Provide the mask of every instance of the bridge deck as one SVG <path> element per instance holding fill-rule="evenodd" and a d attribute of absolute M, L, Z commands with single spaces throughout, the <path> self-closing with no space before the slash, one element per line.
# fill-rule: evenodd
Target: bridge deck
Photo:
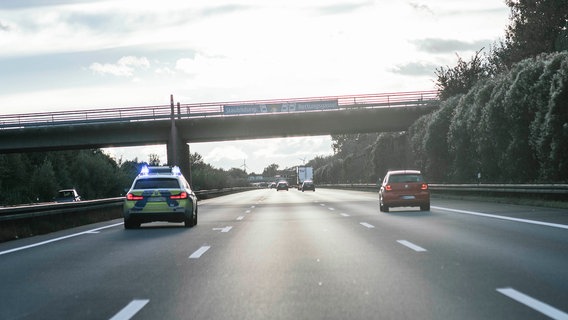
<path fill-rule="evenodd" d="M 175 118 L 220 117 L 246 115 L 250 116 L 251 112 L 226 114 L 226 107 L 246 105 L 250 106 L 295 104 L 304 103 L 314 103 L 326 101 L 335 101 L 339 110 L 352 108 L 377 108 L 425 105 L 429 102 L 438 100 L 438 91 L 416 91 L 412 92 L 388 93 L 357 95 L 332 96 L 301 98 L 239 101 L 184 104 L 177 104 L 174 108 Z M 172 117 L 172 105 L 160 105 L 157 106 L 131 107 L 65 111 L 38 113 L 16 114 L 0 115 L 0 129 L 65 125 L 96 123 L 146 121 L 167 119 Z M 286 113 L 308 112 L 329 111 L 329 109 L 310 108 L 310 110 L 299 111 L 286 108 Z"/>

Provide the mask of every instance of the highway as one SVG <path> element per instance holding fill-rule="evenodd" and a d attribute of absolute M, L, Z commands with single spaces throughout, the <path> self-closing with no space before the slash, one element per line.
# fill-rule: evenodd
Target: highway
<path fill-rule="evenodd" d="M 378 212 L 377 193 L 320 189 L 315 192 L 283 191 L 261 189 L 200 201 L 198 226 L 188 230 L 181 224 L 153 223 L 136 230 L 124 230 L 121 220 L 108 221 L 41 236 L 0 243 L 0 319 L 568 319 L 568 210 L 432 198 L 431 212 L 421 212 L 416 208 L 395 208 L 389 213 Z"/>

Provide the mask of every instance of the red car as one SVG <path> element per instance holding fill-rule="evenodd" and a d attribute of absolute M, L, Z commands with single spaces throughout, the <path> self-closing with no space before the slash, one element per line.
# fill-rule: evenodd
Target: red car
<path fill-rule="evenodd" d="M 391 207 L 406 207 L 419 206 L 422 211 L 430 211 L 430 193 L 428 185 L 423 179 L 421 172 L 416 170 L 399 170 L 395 171 L 388 171 L 382 183 L 379 193 L 379 198 L 380 210 L 387 213 Z"/>

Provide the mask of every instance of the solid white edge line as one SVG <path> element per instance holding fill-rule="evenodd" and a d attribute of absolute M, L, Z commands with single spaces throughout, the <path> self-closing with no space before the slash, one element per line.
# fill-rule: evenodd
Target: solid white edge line
<path fill-rule="evenodd" d="M 51 243 L 75 237 L 86 234 L 91 234 L 96 233 L 101 230 L 122 225 L 123 225 L 122 221 L 121 223 L 119 223 L 94 229 L 82 232 L 61 237 L 49 240 L 48 240 L 33 244 L 12 249 L 0 252 L 0 255 L 2 255 L 19 251 L 32 248 Z"/>
<path fill-rule="evenodd" d="M 203 246 L 197 250 L 189 256 L 189 259 L 197 259 L 201 257 L 204 253 L 210 249 L 210 246 Z"/>
<path fill-rule="evenodd" d="M 417 252 L 426 252 L 427 250 L 406 240 L 397 240 L 397 242 Z"/>
<path fill-rule="evenodd" d="M 566 229 L 568 229 L 568 225 L 565 225 L 545 222 L 532 220 L 523 219 L 503 216 L 496 215 L 477 212 L 471 211 L 454 209 L 435 206 L 431 206 L 431 208 L 448 211 L 454 212 L 485 217 L 498 219 L 505 220 L 520 222 L 525 223 L 545 226 Z"/>
<path fill-rule="evenodd" d="M 111 320 L 126 320 L 130 319 L 144 307 L 149 301 L 150 300 L 144 300 L 140 299 L 138 300 L 134 300 L 132 301 L 125 307 L 110 319 Z"/>
<path fill-rule="evenodd" d="M 553 319 L 558 320 L 568 320 L 568 314 L 547 304 L 540 301 L 518 291 L 512 288 L 498 288 L 497 291 L 506 296 L 535 310 Z"/>

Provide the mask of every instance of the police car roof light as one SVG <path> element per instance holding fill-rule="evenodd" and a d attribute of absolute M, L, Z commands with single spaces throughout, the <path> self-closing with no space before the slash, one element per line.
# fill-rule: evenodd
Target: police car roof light
<path fill-rule="evenodd" d="M 149 174 L 149 170 L 148 166 L 145 165 L 141 168 L 140 175 L 145 175 Z"/>

